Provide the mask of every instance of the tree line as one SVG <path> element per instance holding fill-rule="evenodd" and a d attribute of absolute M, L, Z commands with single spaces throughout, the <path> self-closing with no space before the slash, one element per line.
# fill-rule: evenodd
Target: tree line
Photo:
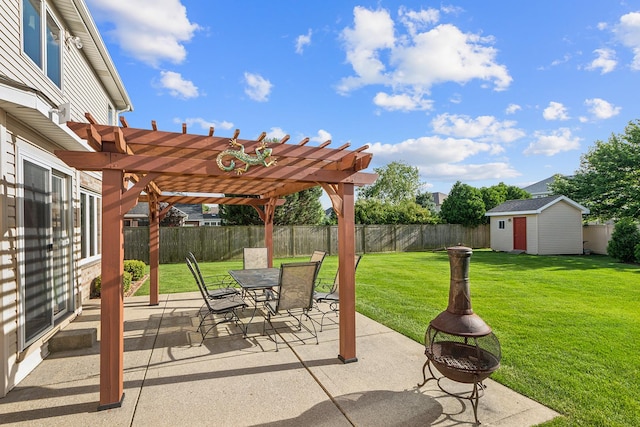
<path fill-rule="evenodd" d="M 375 183 L 357 189 L 357 200 L 355 204 L 356 224 L 430 224 L 445 223 L 475 226 L 489 222 L 485 212 L 508 200 L 531 198 L 531 194 L 518 187 L 501 183 L 488 187 L 477 188 L 459 181 L 455 183 L 438 212 L 430 192 L 420 191 L 425 185 L 420 181 L 418 168 L 403 162 L 391 162 L 385 166 L 373 169 L 379 176 Z M 628 123 L 623 134 L 612 134 L 608 141 L 598 141 L 582 156 L 579 169 L 570 177 L 557 176 L 550 188 L 553 194 L 562 194 L 590 209 L 589 220 L 618 221 L 624 218 L 637 221 L 640 216 L 640 135 L 640 121 Z M 276 209 L 274 225 L 319 225 L 336 223 L 335 214 L 326 216 L 320 201 L 323 189 L 316 187 L 286 197 L 285 204 Z M 258 225 L 262 223 L 257 213 L 252 207 L 224 205 L 220 207 L 220 215 L 225 225 Z"/>

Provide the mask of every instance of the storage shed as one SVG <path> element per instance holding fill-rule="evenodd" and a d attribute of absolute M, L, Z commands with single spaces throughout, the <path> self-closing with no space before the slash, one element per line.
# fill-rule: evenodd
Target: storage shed
<path fill-rule="evenodd" d="M 588 209 L 574 201 L 562 195 L 555 195 L 546 197 L 532 199 L 510 200 L 486 212 L 486 216 L 490 217 L 490 239 L 491 249 L 498 251 L 522 251 L 532 255 L 583 254 L 583 238 L 582 215 L 590 213 Z"/>

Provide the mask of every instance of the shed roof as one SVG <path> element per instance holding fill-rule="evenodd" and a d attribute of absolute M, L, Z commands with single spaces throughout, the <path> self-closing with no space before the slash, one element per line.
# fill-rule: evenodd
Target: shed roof
<path fill-rule="evenodd" d="M 509 200 L 489 210 L 485 214 L 485 216 L 503 216 L 517 214 L 521 215 L 526 214 L 539 214 L 544 210 L 557 203 L 563 201 L 580 210 L 582 214 L 588 214 L 590 210 L 563 195 L 554 195 L 540 198 Z"/>

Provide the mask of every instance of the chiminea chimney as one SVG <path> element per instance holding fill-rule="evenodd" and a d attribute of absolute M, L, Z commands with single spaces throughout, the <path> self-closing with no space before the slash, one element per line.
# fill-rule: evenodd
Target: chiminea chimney
<path fill-rule="evenodd" d="M 477 315 L 473 311 L 471 303 L 469 280 L 469 271 L 470 259 L 472 252 L 471 248 L 460 246 L 447 248 L 450 264 L 450 279 L 449 300 L 447 309 L 431 321 L 431 327 L 450 334 L 470 337 L 487 335 L 492 332 L 491 328 Z"/>

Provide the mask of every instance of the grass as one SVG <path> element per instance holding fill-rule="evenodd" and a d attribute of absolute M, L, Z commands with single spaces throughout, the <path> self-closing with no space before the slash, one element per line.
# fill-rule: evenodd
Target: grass
<path fill-rule="evenodd" d="M 502 346 L 501 368 L 492 375 L 493 379 L 565 415 L 544 425 L 550 426 L 640 426 L 640 266 L 623 264 L 604 256 L 544 256 L 516 255 L 476 249 L 471 259 L 470 278 L 473 309 L 492 327 Z M 361 261 L 357 274 L 357 311 L 421 343 L 430 320 L 448 306 L 449 264 L 446 252 L 413 252 L 415 253 L 366 254 Z M 195 291 L 195 285 L 185 264 L 160 265 L 160 293 Z M 204 275 L 221 274 L 232 268 L 241 268 L 241 261 L 201 263 Z M 332 282 L 337 266 L 337 256 L 326 257 L 319 275 L 327 282 Z M 148 282 L 135 294 L 148 295 Z M 277 259 L 273 265 L 293 260 Z"/>

